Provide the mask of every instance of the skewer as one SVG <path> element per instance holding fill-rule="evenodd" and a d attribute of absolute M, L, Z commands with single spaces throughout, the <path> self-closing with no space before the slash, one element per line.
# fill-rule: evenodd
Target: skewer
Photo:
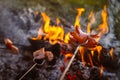
<path fill-rule="evenodd" d="M 73 55 L 68 64 L 61 77 L 60 76 L 60 80 L 63 80 L 65 76 L 71 65 L 77 53 L 80 46 L 81 45 L 78 45 Z"/>
<path fill-rule="evenodd" d="M 19 80 L 21 80 L 33 69 L 37 64 L 36 62 L 31 68 L 20 77 Z"/>

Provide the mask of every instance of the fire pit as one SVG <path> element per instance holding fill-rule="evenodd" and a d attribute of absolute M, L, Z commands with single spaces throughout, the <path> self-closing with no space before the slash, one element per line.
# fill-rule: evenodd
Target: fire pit
<path fill-rule="evenodd" d="M 76 9 L 78 13 L 75 20 L 74 26 L 70 25 L 67 25 L 57 17 L 56 21 L 50 19 L 46 13 L 37 11 L 35 12 L 30 9 L 28 10 L 24 10 L 23 12 L 17 13 L 15 11 L 7 12 L 15 15 L 14 17 L 10 17 L 10 22 L 13 18 L 13 20 L 18 20 L 19 23 L 24 26 L 25 25 L 30 26 L 25 28 L 21 27 L 17 27 L 12 30 L 18 30 L 18 33 L 13 33 L 17 31 L 13 31 L 7 36 L 5 36 L 9 33 L 3 31 L 3 35 L 2 35 L 0 48 L 1 53 L 0 54 L 1 58 L 0 63 L 1 67 L 0 72 L 2 76 L 0 76 L 0 80 L 8 80 L 10 77 L 10 80 L 42 80 L 40 79 L 47 80 L 100 80 L 118 80 L 118 76 L 114 70 L 119 68 L 119 62 L 118 64 L 119 57 L 118 57 L 114 54 L 115 52 L 115 48 L 113 47 L 105 47 L 102 41 L 109 32 L 108 18 L 109 16 L 108 14 L 106 5 L 105 5 L 99 16 L 101 16 L 102 22 L 101 24 L 97 25 L 99 27 L 92 27 L 92 26 L 95 22 L 96 21 L 95 16 L 93 11 L 91 11 L 88 17 L 88 23 L 86 29 L 81 26 L 81 21 L 79 20 L 85 10 L 84 8 L 80 8 Z M 2 32 L 1 30 L 7 29 L 7 31 L 11 31 L 12 26 L 9 27 L 11 28 L 1 28 L 0 32 Z M 23 36 L 23 38 L 17 37 L 14 37 L 19 35 Z M 30 33 L 27 36 L 26 33 Z M 15 36 L 9 36 L 10 35 L 14 34 L 13 35 Z M 16 24 L 13 24 L 16 26 L 17 22 Z M 35 28 L 32 27 L 36 27 L 36 30 Z M 19 34 L 20 31 L 21 34 Z"/>

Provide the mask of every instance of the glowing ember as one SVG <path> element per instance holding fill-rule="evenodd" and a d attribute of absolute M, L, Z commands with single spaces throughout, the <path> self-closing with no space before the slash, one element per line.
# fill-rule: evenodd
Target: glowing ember
<path fill-rule="evenodd" d="M 73 79 L 72 75 L 68 74 L 67 77 L 69 80 L 73 80 Z"/>

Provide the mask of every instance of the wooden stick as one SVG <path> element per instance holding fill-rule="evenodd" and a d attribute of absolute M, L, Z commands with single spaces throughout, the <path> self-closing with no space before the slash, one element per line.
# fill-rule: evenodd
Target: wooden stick
<path fill-rule="evenodd" d="M 80 46 L 81 45 L 78 45 L 73 55 L 68 64 L 61 77 L 60 76 L 60 80 L 63 80 L 65 76 L 71 65 L 77 53 Z"/>
<path fill-rule="evenodd" d="M 36 62 L 31 68 L 20 77 L 19 80 L 21 80 L 33 69 L 37 64 Z"/>

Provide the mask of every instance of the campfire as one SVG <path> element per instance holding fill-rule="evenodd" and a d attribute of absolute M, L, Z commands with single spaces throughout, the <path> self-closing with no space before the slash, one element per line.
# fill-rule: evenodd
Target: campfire
<path fill-rule="evenodd" d="M 47 73 L 48 70 L 49 74 L 54 74 L 54 76 L 47 76 L 47 79 L 54 80 L 110 80 L 110 78 L 115 78 L 117 74 L 107 71 L 106 67 L 107 68 L 109 68 L 113 66 L 109 66 L 116 60 L 115 57 L 114 52 L 114 48 L 112 48 L 108 49 L 103 46 L 100 41 L 105 34 L 108 34 L 109 30 L 108 25 L 108 15 L 107 10 L 105 5 L 101 13 L 102 23 L 97 26 L 99 27 L 92 28 L 92 26 L 96 21 L 95 16 L 93 11 L 91 11 L 88 17 L 88 22 L 86 27 L 87 29 L 84 28 L 80 25 L 82 24 L 80 20 L 80 18 L 82 14 L 86 10 L 83 8 L 79 8 L 75 10 L 78 12 L 78 13 L 76 17 L 74 25 L 71 31 L 67 31 L 59 18 L 56 18 L 56 22 L 54 23 L 52 23 L 50 18 L 47 14 L 43 12 L 41 13 L 37 11 L 36 13 L 35 11 L 35 15 L 40 16 L 42 16 L 43 24 L 43 26 L 40 26 L 37 36 L 30 37 L 29 40 L 31 44 L 31 48 L 33 52 L 33 61 L 34 63 L 32 67 L 27 71 L 21 75 L 20 75 L 18 79 L 20 80 L 24 80 L 32 69 L 37 68 L 36 70 L 37 70 L 44 74 L 45 77 Z M 11 40 L 6 38 L 4 41 L 7 48 L 15 54 L 19 54 L 19 50 L 14 44 Z M 53 73 L 55 72 L 52 71 L 57 70 L 58 72 Z M 46 71 L 46 72 L 43 71 L 47 70 Z"/>

